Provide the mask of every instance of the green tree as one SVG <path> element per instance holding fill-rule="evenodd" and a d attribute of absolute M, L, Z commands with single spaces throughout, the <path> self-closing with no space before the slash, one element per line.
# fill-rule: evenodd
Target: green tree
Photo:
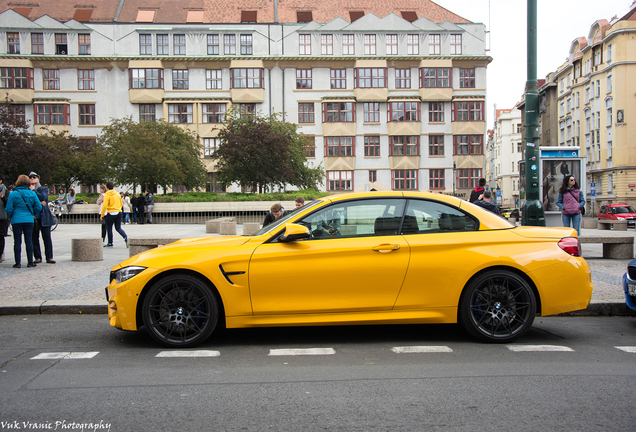
<path fill-rule="evenodd" d="M 324 171 L 321 165 L 315 168 L 307 167 L 305 149 L 313 144 L 297 131 L 297 125 L 280 120 L 280 114 L 266 116 L 258 114 L 250 115 L 232 110 L 227 116 L 225 126 L 218 136 L 222 142 L 214 153 L 213 158 L 217 164 L 216 168 L 219 180 L 226 185 L 235 182 L 245 185 L 252 185 L 253 189 L 262 192 L 267 185 L 276 185 L 283 187 L 288 184 L 305 189 L 316 188 L 324 177 Z"/>
<path fill-rule="evenodd" d="M 84 140 L 72 135 L 66 131 L 59 132 L 46 128 L 46 134 L 33 136 L 32 139 L 38 148 L 47 150 L 52 156 L 48 162 L 44 180 L 40 173 L 42 181 L 51 182 L 58 185 L 62 185 L 67 189 L 74 183 L 78 182 L 86 185 L 102 183 L 108 174 L 107 167 L 104 161 L 104 149 L 93 140 Z"/>
<path fill-rule="evenodd" d="M 131 117 L 120 119 L 112 119 L 110 124 L 103 128 L 97 142 L 104 147 L 105 161 L 115 181 L 119 184 L 161 185 L 165 187 L 172 185 L 183 185 L 190 189 L 204 186 L 207 176 L 207 171 L 201 160 L 202 148 L 195 133 L 164 121 L 154 122 L 134 122 Z"/>
<path fill-rule="evenodd" d="M 42 176 L 47 176 L 52 172 L 48 164 L 53 156 L 46 148 L 38 147 L 38 143 L 33 142 L 28 131 L 28 125 L 23 121 L 13 115 L 10 103 L 7 97 L 5 102 L 0 105 L 0 169 L 5 177 L 5 183 L 8 184 L 14 183 L 19 175 L 24 174 L 28 174 L 32 171 L 36 171 Z"/>

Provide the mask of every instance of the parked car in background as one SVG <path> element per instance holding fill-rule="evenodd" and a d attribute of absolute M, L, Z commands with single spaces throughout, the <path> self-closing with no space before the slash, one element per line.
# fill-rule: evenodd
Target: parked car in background
<path fill-rule="evenodd" d="M 632 260 L 628 265 L 627 271 L 623 277 L 623 285 L 626 299 L 626 303 L 629 308 L 636 311 L 636 260 Z"/>
<path fill-rule="evenodd" d="M 626 220 L 628 223 L 628 227 L 635 228 L 636 216 L 636 210 L 631 206 L 624 203 L 619 203 L 615 204 L 606 204 L 601 206 L 599 210 L 598 219 L 601 220 L 619 220 L 617 221 Z"/>
<path fill-rule="evenodd" d="M 518 208 L 513 208 L 515 209 L 506 209 L 501 211 L 503 212 L 499 213 L 505 218 L 515 217 L 515 218 L 519 219 L 520 216 L 519 215 L 520 213 Z"/>
<path fill-rule="evenodd" d="M 190 347 L 202 343 L 219 327 L 231 328 L 328 325 L 459 323 L 473 336 L 483 341 L 505 343 L 520 337 L 530 329 L 536 314 L 543 316 L 587 308 L 593 289 L 590 267 L 581 256 L 580 243 L 573 228 L 517 227 L 495 214 L 458 198 L 437 194 L 397 192 L 372 192 L 329 196 L 312 201 L 263 228 L 252 236 L 220 236 L 185 239 L 135 255 L 113 267 L 106 290 L 110 325 L 119 329 L 134 330 L 144 327 L 155 341 L 170 347 Z"/>

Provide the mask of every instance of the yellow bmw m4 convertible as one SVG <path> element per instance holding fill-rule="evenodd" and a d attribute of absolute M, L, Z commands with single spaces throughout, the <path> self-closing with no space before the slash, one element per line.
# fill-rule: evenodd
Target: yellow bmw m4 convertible
<path fill-rule="evenodd" d="M 172 347 L 193 347 L 203 342 L 218 328 L 369 324 L 460 323 L 473 336 L 486 342 L 510 342 L 529 330 L 537 313 L 543 316 L 583 309 L 589 304 L 592 292 L 591 271 L 581 255 L 580 242 L 572 228 L 515 227 L 502 218 L 465 201 L 440 194 L 389 192 L 369 192 L 326 197 L 312 202 L 265 227 L 252 236 L 212 236 L 186 239 L 138 254 L 112 268 L 107 293 L 110 325 L 123 330 L 137 330 L 144 327 L 152 338 L 161 344 Z"/>

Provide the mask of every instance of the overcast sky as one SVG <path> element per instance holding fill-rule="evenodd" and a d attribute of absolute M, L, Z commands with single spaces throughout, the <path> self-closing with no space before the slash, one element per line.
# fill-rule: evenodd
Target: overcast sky
<path fill-rule="evenodd" d="M 432 0 L 437 4 L 473 22 L 483 23 L 490 32 L 490 39 L 487 45 L 490 49 L 489 55 L 494 59 L 488 66 L 487 99 L 487 128 L 492 130 L 494 119 L 494 104 L 499 109 L 512 108 L 521 99 L 527 78 L 527 2 L 522 0 Z M 593 23 L 602 19 L 609 21 L 616 15 L 620 18 L 630 10 L 631 0 L 537 0 L 537 19 L 538 23 L 537 44 L 538 58 L 537 79 L 544 79 L 549 72 L 555 71 L 567 58 L 572 42 L 578 37 L 587 37 Z"/>

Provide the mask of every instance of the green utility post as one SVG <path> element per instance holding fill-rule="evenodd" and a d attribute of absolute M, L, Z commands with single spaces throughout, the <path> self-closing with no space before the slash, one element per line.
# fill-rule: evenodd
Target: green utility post
<path fill-rule="evenodd" d="M 537 79 L 537 0 L 527 0 L 527 77 L 525 99 L 526 145 L 525 157 L 526 199 L 522 208 L 522 226 L 546 226 L 544 210 L 540 198 L 540 183 L 539 174 L 540 162 L 539 137 L 539 99 Z"/>

